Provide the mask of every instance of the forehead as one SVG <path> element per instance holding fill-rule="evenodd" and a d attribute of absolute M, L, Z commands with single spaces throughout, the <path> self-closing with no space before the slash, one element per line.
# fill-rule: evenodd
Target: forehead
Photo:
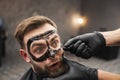
<path fill-rule="evenodd" d="M 27 41 L 31 38 L 37 35 L 43 34 L 44 33 L 50 30 L 56 30 L 56 28 L 51 25 L 47 23 L 39 27 L 38 28 L 31 31 L 26 34 L 25 35 L 23 40 L 26 45 L 27 43 Z"/>

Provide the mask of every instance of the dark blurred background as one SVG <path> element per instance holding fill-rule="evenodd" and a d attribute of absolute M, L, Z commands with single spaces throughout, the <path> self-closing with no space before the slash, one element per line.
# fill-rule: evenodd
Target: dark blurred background
<path fill-rule="evenodd" d="M 70 38 L 77 35 L 89 32 L 98 31 L 105 31 L 112 30 L 116 29 L 120 27 L 120 0 L 0 0 L 0 19 L 2 23 L 0 26 L 2 31 L 0 31 L 0 36 L 4 36 L 0 38 L 0 60 L 1 64 L 0 71 L 0 80 L 16 80 L 20 78 L 29 67 L 30 65 L 24 62 L 22 58 L 20 57 L 19 52 L 19 48 L 20 48 L 14 37 L 14 32 L 17 25 L 22 19 L 29 17 L 33 15 L 37 15 L 37 14 L 46 16 L 50 18 L 57 24 L 61 38 L 63 43 Z M 93 67 L 112 72 L 119 73 L 120 73 L 120 63 L 119 47 L 108 47 L 104 49 L 102 50 L 104 51 L 98 52 L 102 55 L 97 55 L 87 60 L 76 57 L 73 55 L 69 53 L 65 55 L 70 59 L 74 60 L 87 66 Z"/>

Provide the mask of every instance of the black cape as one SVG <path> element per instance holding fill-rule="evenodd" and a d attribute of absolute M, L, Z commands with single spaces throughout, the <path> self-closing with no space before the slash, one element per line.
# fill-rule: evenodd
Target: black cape
<path fill-rule="evenodd" d="M 98 80 L 98 70 L 93 68 L 90 68 L 76 62 L 69 60 L 65 59 L 65 60 L 69 67 L 69 71 L 68 71 L 62 75 L 56 78 L 41 78 L 40 75 L 38 79 L 37 77 L 33 71 L 31 67 L 23 76 L 20 80 Z"/>

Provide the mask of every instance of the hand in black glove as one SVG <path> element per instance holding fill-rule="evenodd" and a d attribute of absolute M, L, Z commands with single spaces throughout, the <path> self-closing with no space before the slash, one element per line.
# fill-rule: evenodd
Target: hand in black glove
<path fill-rule="evenodd" d="M 62 48 L 66 51 L 69 51 L 77 56 L 87 59 L 94 55 L 97 50 L 105 46 L 106 44 L 105 40 L 102 34 L 97 32 L 93 32 L 95 33 L 89 33 L 77 36 L 73 38 L 68 40 L 64 45 L 64 48 Z"/>

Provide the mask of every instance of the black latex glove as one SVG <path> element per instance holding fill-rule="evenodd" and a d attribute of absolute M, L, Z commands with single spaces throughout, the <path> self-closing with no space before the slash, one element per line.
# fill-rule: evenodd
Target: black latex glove
<path fill-rule="evenodd" d="M 64 48 L 62 48 L 66 51 L 69 51 L 79 57 L 81 57 L 87 59 L 94 55 L 97 50 L 104 47 L 106 44 L 105 40 L 102 34 L 97 32 L 93 32 L 95 33 L 88 33 L 81 35 L 75 37 L 70 39 L 64 44 Z"/>

